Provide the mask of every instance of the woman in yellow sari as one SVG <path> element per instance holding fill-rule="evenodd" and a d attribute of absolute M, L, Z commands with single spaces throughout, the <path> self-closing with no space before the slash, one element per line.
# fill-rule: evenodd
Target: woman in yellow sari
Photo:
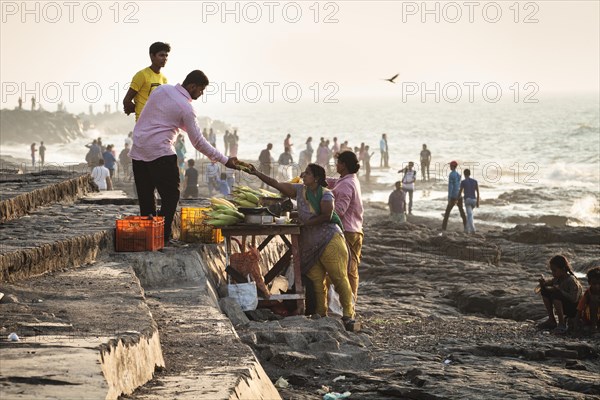
<path fill-rule="evenodd" d="M 296 199 L 301 227 L 300 241 L 301 263 L 302 272 L 313 283 L 317 313 L 323 316 L 327 316 L 327 292 L 325 284 L 325 276 L 329 277 L 339 295 L 343 310 L 343 321 L 347 330 L 354 330 L 354 307 L 352 299 L 352 292 L 347 274 L 348 260 L 348 252 L 343 234 L 343 229 L 340 219 L 334 211 L 334 198 L 332 192 L 326 188 L 327 184 L 323 167 L 316 164 L 309 164 L 302 175 L 303 183 L 299 184 L 278 181 L 252 168 L 250 173 L 256 176 L 265 183 L 277 189 L 286 196 Z"/>

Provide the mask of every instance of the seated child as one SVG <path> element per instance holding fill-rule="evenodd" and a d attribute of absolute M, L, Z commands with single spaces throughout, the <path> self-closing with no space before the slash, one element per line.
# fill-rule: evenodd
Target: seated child
<path fill-rule="evenodd" d="M 406 208 L 405 193 L 402 189 L 402 182 L 399 181 L 395 183 L 396 189 L 389 195 L 388 203 L 390 210 L 391 217 L 393 221 L 402 222 L 406 222 Z"/>
<path fill-rule="evenodd" d="M 548 313 L 548 320 L 538 325 L 538 329 L 554 329 L 556 333 L 562 334 L 567 332 L 567 327 L 565 317 L 572 319 L 576 316 L 577 310 L 577 305 L 582 294 L 582 287 L 578 280 L 575 276 L 567 259 L 563 255 L 558 255 L 550 258 L 549 265 L 553 278 L 548 280 L 542 275 L 539 281 L 540 285 L 540 293 L 542 296 L 544 304 Z M 558 319 L 558 325 L 554 315 L 554 310 Z"/>
<path fill-rule="evenodd" d="M 224 196 L 230 195 L 231 193 L 227 180 L 227 176 L 225 172 L 221 173 L 220 178 L 217 182 L 217 186 L 220 193 Z"/>
<path fill-rule="evenodd" d="M 590 287 L 586 290 L 579 303 L 578 307 L 577 322 L 578 326 L 588 327 L 592 332 L 596 332 L 600 331 L 600 306 L 599 308 L 600 300 L 600 267 L 594 267 L 587 272 L 587 279 Z"/>

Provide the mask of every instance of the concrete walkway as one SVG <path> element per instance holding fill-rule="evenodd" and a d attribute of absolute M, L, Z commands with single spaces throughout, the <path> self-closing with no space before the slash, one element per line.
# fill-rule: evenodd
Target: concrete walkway
<path fill-rule="evenodd" d="M 20 203 L 11 198 L 10 216 L 0 226 L 0 292 L 5 294 L 0 303 L 0 398 L 38 398 L 42 399 L 101 398 L 114 399 L 121 395 L 131 398 L 150 399 L 178 398 L 203 399 L 279 399 L 279 395 L 249 347 L 241 343 L 229 320 L 221 312 L 218 305 L 217 287 L 222 283 L 224 259 L 222 249 L 215 245 L 199 245 L 174 252 L 115 253 L 112 235 L 116 215 L 134 215 L 138 207 L 127 205 L 62 203 L 15 210 Z M 44 193 L 66 190 L 62 183 L 50 182 Z M 82 196 L 88 189 L 74 187 L 69 190 Z M 20 337 L 19 341 L 8 341 L 7 337 L 13 331 Z M 88 185 L 86 178 L 74 178 L 70 181 Z M 0 201 L 0 210 L 9 208 Z M 272 252 L 279 251 L 274 243 Z"/>

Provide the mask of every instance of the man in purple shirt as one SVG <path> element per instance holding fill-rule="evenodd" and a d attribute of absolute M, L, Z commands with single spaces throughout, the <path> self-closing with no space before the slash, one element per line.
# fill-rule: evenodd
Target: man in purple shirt
<path fill-rule="evenodd" d="M 237 169 L 238 160 L 234 157 L 228 158 L 209 144 L 202 134 L 191 101 L 199 98 L 210 81 L 201 70 L 195 70 L 188 74 L 183 83 L 175 86 L 164 84 L 153 90 L 135 126 L 133 133 L 133 143 L 130 154 L 139 202 L 141 216 L 157 215 L 154 193 L 156 189 L 161 197 L 161 211 L 157 214 L 165 217 L 164 237 L 166 245 L 170 244 L 171 227 L 180 196 L 179 186 L 180 180 L 176 153 L 173 146 L 179 129 L 186 131 L 192 145 L 209 159 L 219 161 L 227 167 Z"/>

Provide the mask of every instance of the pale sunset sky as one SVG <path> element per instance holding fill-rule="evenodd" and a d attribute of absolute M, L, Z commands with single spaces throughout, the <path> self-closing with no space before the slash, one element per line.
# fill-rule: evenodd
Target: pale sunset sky
<path fill-rule="evenodd" d="M 149 64 L 148 47 L 154 41 L 169 42 L 172 48 L 164 73 L 172 84 L 180 82 L 192 69 L 202 69 L 213 83 L 232 89 L 236 83 L 257 85 L 268 94 L 267 81 L 272 85 L 297 84 L 306 91 L 316 83 L 324 95 L 327 82 L 335 84 L 337 98 L 364 96 L 395 96 L 403 83 L 496 82 L 506 88 L 517 82 L 521 85 L 532 81 L 539 87 L 540 95 L 558 92 L 598 92 L 600 69 L 600 1 L 482 1 L 468 2 L 344 1 L 250 2 L 150 1 L 42 2 L 1 1 L 2 19 L 0 35 L 0 79 L 2 83 L 1 107 L 13 109 L 21 95 L 27 108 L 34 92 L 45 108 L 53 111 L 60 100 L 73 112 L 87 111 L 86 99 L 96 100 L 98 110 L 106 103 L 120 103 L 133 74 Z M 383 81 L 399 72 L 396 86 Z M 219 95 L 207 96 L 206 101 L 222 102 Z"/>

